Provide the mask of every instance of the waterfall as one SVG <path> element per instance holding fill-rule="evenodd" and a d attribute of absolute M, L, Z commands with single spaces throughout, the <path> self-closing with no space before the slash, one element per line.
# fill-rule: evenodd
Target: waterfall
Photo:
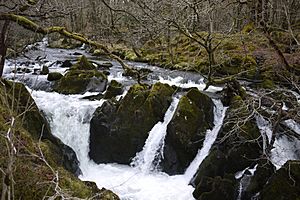
<path fill-rule="evenodd" d="M 160 160 L 163 156 L 164 142 L 167 131 L 167 127 L 173 116 L 179 102 L 179 98 L 175 97 L 173 101 L 168 109 L 165 114 L 163 122 L 159 122 L 152 128 L 146 141 L 142 151 L 138 153 L 137 154 L 135 158 L 133 159 L 132 166 L 134 166 L 140 168 L 142 172 L 147 173 L 156 169 L 160 162 Z"/>
<path fill-rule="evenodd" d="M 32 95 L 36 102 L 39 108 L 45 113 L 47 118 L 50 123 L 50 127 L 53 135 L 61 139 L 63 143 L 71 147 L 75 151 L 78 158 L 80 162 L 80 169 L 88 162 L 88 158 L 89 128 L 89 123 L 95 110 L 99 106 L 101 106 L 104 101 L 94 101 L 84 100 L 80 99 L 85 96 L 83 95 L 64 95 L 56 93 L 50 93 L 42 91 L 33 91 Z M 90 95 L 92 93 L 87 93 L 86 95 Z"/>
<path fill-rule="evenodd" d="M 214 111 L 214 126 L 212 130 L 207 130 L 207 131 L 204 142 L 203 143 L 203 147 L 199 150 L 197 155 L 190 165 L 187 169 L 184 175 L 187 181 L 189 182 L 197 172 L 198 168 L 202 162 L 207 156 L 209 153 L 212 146 L 215 141 L 220 130 L 222 126 L 225 115 L 227 108 L 223 106 L 222 102 L 219 100 L 213 100 L 214 104 L 215 104 Z"/>

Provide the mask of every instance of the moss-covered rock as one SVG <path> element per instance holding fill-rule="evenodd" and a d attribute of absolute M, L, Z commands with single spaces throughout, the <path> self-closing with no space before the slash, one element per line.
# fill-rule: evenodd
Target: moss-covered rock
<path fill-rule="evenodd" d="M 63 76 L 61 73 L 57 72 L 52 72 L 48 74 L 47 79 L 49 81 L 55 81 L 60 80 Z"/>
<path fill-rule="evenodd" d="M 132 86 L 125 97 L 118 103 L 111 101 L 107 101 L 95 111 L 94 115 L 91 121 L 90 133 L 90 147 L 89 156 L 97 163 L 106 163 L 115 162 L 125 164 L 129 164 L 131 160 L 137 152 L 141 151 L 148 136 L 148 133 L 157 122 L 163 120 L 164 115 L 170 104 L 174 90 L 171 86 L 161 83 L 157 83 L 152 86 L 136 84 Z"/>
<path fill-rule="evenodd" d="M 201 195 L 197 195 L 194 191 L 194 196 L 200 196 L 196 199 L 198 200 L 221 200 L 219 199 L 226 200 L 231 200 L 235 199 L 235 187 L 238 183 L 237 182 L 234 178 L 234 176 L 223 178 L 219 176 L 212 178 L 208 177 L 204 177 L 202 180 L 201 184 L 197 187 L 195 191 L 201 191 Z"/>
<path fill-rule="evenodd" d="M 260 157 L 262 142 L 260 138 L 260 133 L 255 120 L 246 120 L 238 126 L 237 125 L 238 121 L 243 119 L 247 116 L 249 116 L 249 111 L 245 105 L 243 99 L 239 96 L 232 97 L 231 103 L 224 120 L 222 129 L 218 135 L 217 141 L 223 141 L 214 145 L 211 152 L 204 160 L 199 167 L 197 174 L 193 182 L 196 187 L 194 194 L 195 199 L 202 199 L 203 192 L 201 188 L 207 187 L 207 182 L 203 186 L 203 179 L 208 177 L 213 179 L 219 176 L 223 178 L 234 175 L 248 167 L 256 165 L 256 159 Z M 238 189 L 237 179 L 232 183 L 230 193 L 235 193 Z M 209 187 L 214 187 L 211 182 Z"/>
<path fill-rule="evenodd" d="M 106 92 L 104 96 L 105 99 L 110 99 L 117 96 L 117 95 L 121 95 L 123 92 L 123 88 L 122 84 L 114 80 L 113 79 L 108 87 Z"/>
<path fill-rule="evenodd" d="M 60 80 L 56 82 L 54 87 L 54 91 L 64 94 L 80 94 L 84 93 L 88 91 L 93 92 L 102 92 L 106 89 L 107 81 L 107 77 L 103 73 L 96 70 L 75 70 L 73 69 L 68 72 Z"/>
<path fill-rule="evenodd" d="M 260 194 L 260 198 L 266 200 L 282 199 L 287 200 L 299 200 L 300 194 L 300 161 L 289 161 L 270 178 Z"/>
<path fill-rule="evenodd" d="M 201 93 L 198 89 L 194 88 L 189 90 L 187 94 L 180 99 L 178 106 L 172 119 L 168 126 L 166 140 L 165 145 L 164 158 L 162 161 L 163 170 L 170 174 L 174 174 L 183 173 L 193 159 L 197 155 L 198 149 L 202 147 L 202 142 L 208 129 L 212 128 L 213 124 L 213 109 L 214 105 L 211 99 L 206 95 Z"/>
<path fill-rule="evenodd" d="M 64 168 L 66 163 L 64 160 L 72 161 L 74 157 L 69 153 L 72 151 L 76 157 L 75 153 L 68 147 L 64 145 L 56 138 L 52 136 L 45 120 L 39 111 L 25 86 L 19 83 L 15 83 L 0 79 L 0 135 L 5 135 L 10 128 L 13 143 L 16 151 L 13 161 L 12 176 L 7 176 L 3 173 L 0 174 L 0 178 L 6 182 L 0 181 L 0 189 L 3 183 L 14 186 L 14 198 L 19 199 L 41 199 L 55 195 L 56 181 L 58 181 L 59 190 L 68 198 L 90 198 L 101 192 L 99 199 L 104 199 L 119 200 L 116 196 L 112 195 L 111 192 L 106 190 L 96 191 L 91 187 L 85 184 Z M 6 172 L 9 160 L 8 151 L 9 146 L 5 137 L 0 137 L 0 168 Z M 10 126 L 12 117 L 14 120 L 14 126 Z M 41 132 L 43 135 L 40 141 Z M 103 191 L 105 195 L 101 196 Z M 55 178 L 57 173 L 58 179 Z M 77 170 L 78 168 L 78 160 L 77 162 Z"/>
<path fill-rule="evenodd" d="M 71 68 L 71 69 L 78 70 L 95 70 L 96 68 L 93 63 L 92 63 L 86 58 L 87 57 L 83 55 L 79 57 L 78 62 L 74 64 Z"/>

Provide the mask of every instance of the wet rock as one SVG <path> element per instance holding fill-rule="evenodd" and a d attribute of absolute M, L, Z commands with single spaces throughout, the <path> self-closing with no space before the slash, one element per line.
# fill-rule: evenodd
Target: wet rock
<path fill-rule="evenodd" d="M 98 101 L 102 99 L 103 99 L 104 95 L 102 93 L 98 93 L 100 94 L 88 96 L 81 98 L 83 99 L 87 99 L 93 101 L 97 101 L 98 99 Z"/>
<path fill-rule="evenodd" d="M 193 194 L 196 199 L 204 199 L 200 196 L 204 194 L 201 188 L 206 187 L 204 179 L 209 178 L 213 179 L 217 177 L 225 178 L 233 175 L 251 166 L 255 166 L 257 160 L 262 154 L 261 150 L 262 144 L 260 133 L 255 120 L 247 120 L 239 126 L 236 126 L 239 120 L 243 119 L 248 116 L 250 111 L 244 106 L 244 102 L 240 96 L 237 96 L 232 98 L 231 104 L 228 110 L 221 130 L 216 141 L 223 141 L 220 143 L 215 143 L 211 150 L 210 154 L 206 157 L 199 167 L 197 174 L 193 182 L 196 188 Z M 235 180 L 232 184 L 231 190 L 226 192 L 233 193 L 238 190 L 238 185 Z M 209 187 L 213 187 L 213 183 L 209 183 Z M 236 199 L 237 197 L 231 199 Z"/>
<path fill-rule="evenodd" d="M 201 200 L 221 200 L 219 199 L 226 200 L 231 200 L 236 199 L 235 196 L 235 187 L 233 186 L 237 185 L 237 182 L 234 178 L 234 176 L 230 176 L 225 178 L 218 176 L 212 178 L 208 177 L 204 177 L 202 180 L 201 184 L 198 186 L 193 194 L 195 196 L 200 196 L 196 199 Z M 201 191 L 201 194 L 196 193 L 196 191 Z"/>
<path fill-rule="evenodd" d="M 72 65 L 71 60 L 65 60 L 65 62 L 64 60 L 60 66 L 62 68 L 70 68 Z"/>
<path fill-rule="evenodd" d="M 44 65 L 43 67 L 42 65 L 42 68 L 40 72 L 41 75 L 47 75 L 49 72 L 49 68 L 48 67 Z"/>
<path fill-rule="evenodd" d="M 125 97 L 118 103 L 109 100 L 96 110 L 91 121 L 90 134 L 90 148 L 89 157 L 97 163 L 114 163 L 129 164 L 137 152 L 141 151 L 148 136 L 148 133 L 157 122 L 163 120 L 164 115 L 170 104 L 172 99 L 172 95 L 174 91 L 172 87 L 168 85 L 160 83 L 156 83 L 151 88 L 147 85 L 141 85 L 137 84 L 132 86 Z"/>
<path fill-rule="evenodd" d="M 113 65 L 113 64 L 109 62 L 106 62 L 98 64 L 98 68 L 103 69 L 108 69 L 112 67 Z"/>
<path fill-rule="evenodd" d="M 31 73 L 31 70 L 28 68 L 23 68 L 21 71 L 24 73 Z"/>
<path fill-rule="evenodd" d="M 271 178 L 268 181 L 259 195 L 261 199 L 268 200 L 280 199 L 289 200 L 298 200 L 300 196 L 300 161 L 288 161 L 282 168 L 275 172 Z"/>
<path fill-rule="evenodd" d="M 88 60 L 83 54 L 79 59 L 77 63 L 73 65 L 72 65 L 71 69 L 80 70 L 96 70 L 96 68 L 93 63 Z"/>
<path fill-rule="evenodd" d="M 71 70 L 65 74 L 59 81 L 57 81 L 54 87 L 54 91 L 64 94 L 82 94 L 89 91 L 90 92 L 101 92 L 105 91 L 107 83 L 107 77 L 103 73 L 96 70 Z"/>
<path fill-rule="evenodd" d="M 227 82 L 225 85 L 225 86 L 221 92 L 221 100 L 224 106 L 228 106 L 230 105 L 233 98 L 234 97 L 238 95 L 239 96 L 242 98 L 245 98 L 246 94 L 246 92 L 239 83 L 238 81 L 234 80 L 233 81 Z"/>
<path fill-rule="evenodd" d="M 117 95 L 121 95 L 123 92 L 123 88 L 122 84 L 114 80 L 113 79 L 108 87 L 106 92 L 104 96 L 104 99 L 110 99 L 117 96 Z"/>
<path fill-rule="evenodd" d="M 242 199 L 250 199 L 262 190 L 262 189 L 267 183 L 269 179 L 274 173 L 276 170 L 272 163 L 269 160 L 263 159 L 258 162 L 258 163 L 255 171 L 253 176 L 251 178 L 247 187 L 243 189 L 242 193 L 241 195 Z"/>
<path fill-rule="evenodd" d="M 171 175 L 181 173 L 183 173 L 190 163 L 193 160 L 197 153 L 199 148 L 201 148 L 207 129 L 211 129 L 213 126 L 213 109 L 214 105 L 211 99 L 206 95 L 202 93 L 195 88 L 190 89 L 188 93 L 180 99 L 178 106 L 172 119 L 168 126 L 166 139 L 165 143 L 164 158 L 161 165 L 164 171 Z"/>
<path fill-rule="evenodd" d="M 55 81 L 60 80 L 63 76 L 61 73 L 57 72 L 52 72 L 48 74 L 47 79 L 49 81 Z"/>
<path fill-rule="evenodd" d="M 82 53 L 76 52 L 74 52 L 73 55 L 78 56 L 82 55 Z"/>
<path fill-rule="evenodd" d="M 64 94 L 82 94 L 86 92 L 102 92 L 106 89 L 107 83 L 107 76 L 101 72 L 96 70 L 96 68 L 85 56 L 81 56 L 76 64 L 72 65 L 72 66 L 66 74 L 58 81 L 56 83 L 54 87 L 54 91 Z"/>

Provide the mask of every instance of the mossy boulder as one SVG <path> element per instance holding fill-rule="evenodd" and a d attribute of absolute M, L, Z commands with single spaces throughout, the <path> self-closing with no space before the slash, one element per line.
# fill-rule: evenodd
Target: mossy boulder
<path fill-rule="evenodd" d="M 203 179 L 220 177 L 225 178 L 233 175 L 251 166 L 255 166 L 257 160 L 262 154 L 261 150 L 262 142 L 260 138 L 260 133 L 255 120 L 246 120 L 238 126 L 237 125 L 238 121 L 240 121 L 250 114 L 248 109 L 243 100 L 239 95 L 232 98 L 231 103 L 224 120 L 222 128 L 218 135 L 217 141 L 221 141 L 223 142 L 214 144 L 210 153 L 203 161 L 200 166 L 193 182 L 196 187 L 194 194 L 194 198 L 202 200 L 201 196 L 204 194 L 202 190 L 203 186 L 208 187 L 204 183 Z M 229 193 L 233 193 L 238 190 L 238 186 L 237 181 L 233 181 Z M 213 183 L 210 183 L 210 187 L 213 187 Z"/>
<path fill-rule="evenodd" d="M 63 76 L 61 73 L 57 72 L 52 72 L 48 74 L 47 79 L 49 81 L 55 81 L 60 80 Z"/>
<path fill-rule="evenodd" d="M 197 187 L 196 191 L 201 191 L 201 195 L 197 195 L 194 191 L 194 196 L 198 196 L 197 200 L 221 200 L 219 199 L 226 200 L 231 200 L 236 199 L 235 196 L 235 185 L 237 185 L 238 184 L 233 175 L 232 176 L 224 178 L 223 178 L 219 176 L 211 178 L 209 177 L 204 177 L 202 180 L 201 184 Z"/>
<path fill-rule="evenodd" d="M 300 194 L 300 161 L 288 161 L 282 168 L 277 171 L 276 172 L 268 181 L 259 195 L 261 199 L 268 200 L 280 199 L 289 200 L 299 200 Z"/>
<path fill-rule="evenodd" d="M 55 91 L 59 93 L 66 94 L 82 94 L 89 91 L 90 92 L 102 92 L 106 89 L 107 81 L 107 76 L 103 74 L 103 73 L 96 70 L 80 70 L 76 69 L 76 70 L 73 69 L 68 72 L 60 80 L 55 83 L 54 90 Z"/>
<path fill-rule="evenodd" d="M 110 99 L 117 96 L 117 95 L 121 95 L 123 92 L 123 88 L 122 84 L 114 80 L 113 79 L 108 87 L 106 92 L 104 96 L 104 99 Z"/>
<path fill-rule="evenodd" d="M 86 57 L 86 56 L 83 55 L 79 57 L 78 62 L 74 64 L 71 68 L 71 69 L 78 70 L 95 70 L 96 68 L 93 63 L 89 61 Z"/>
<path fill-rule="evenodd" d="M 170 85 L 159 83 L 157 83 L 151 86 L 147 85 L 141 85 L 137 84 L 132 86 L 125 97 L 119 102 L 107 101 L 100 107 L 96 110 L 91 121 L 90 132 L 90 147 L 89 156 L 97 163 L 111 163 L 115 162 L 123 164 L 129 164 L 137 152 L 141 151 L 148 136 L 149 132 L 158 121 L 162 121 L 165 113 L 171 102 L 174 90 Z"/>
<path fill-rule="evenodd" d="M 206 131 L 213 127 L 213 118 L 214 120 L 213 111 L 214 105 L 211 99 L 206 95 L 202 93 L 197 89 L 193 88 L 186 93 L 180 100 L 178 106 L 172 119 L 168 126 L 167 130 L 167 134 L 165 143 L 164 158 L 162 161 L 162 166 L 163 170 L 169 174 L 174 174 L 183 173 L 193 159 L 197 155 L 198 149 L 202 147 L 202 142 L 205 137 Z"/>

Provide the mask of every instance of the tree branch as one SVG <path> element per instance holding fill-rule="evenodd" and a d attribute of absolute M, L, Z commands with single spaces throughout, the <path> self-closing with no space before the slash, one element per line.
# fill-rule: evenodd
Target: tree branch
<path fill-rule="evenodd" d="M 40 34 L 47 35 L 53 33 L 59 33 L 59 34 L 72 39 L 88 44 L 104 51 L 105 54 L 112 59 L 115 60 L 120 63 L 124 71 L 127 71 L 131 69 L 121 58 L 115 55 L 109 51 L 107 47 L 97 42 L 90 40 L 83 35 L 73 32 L 68 31 L 65 27 L 55 26 L 53 26 L 45 28 L 40 26 L 34 22 L 27 18 L 23 16 L 13 14 L 9 14 L 5 13 L 6 14 L 0 14 L 0 20 L 7 20 L 12 21 L 27 29 Z"/>

